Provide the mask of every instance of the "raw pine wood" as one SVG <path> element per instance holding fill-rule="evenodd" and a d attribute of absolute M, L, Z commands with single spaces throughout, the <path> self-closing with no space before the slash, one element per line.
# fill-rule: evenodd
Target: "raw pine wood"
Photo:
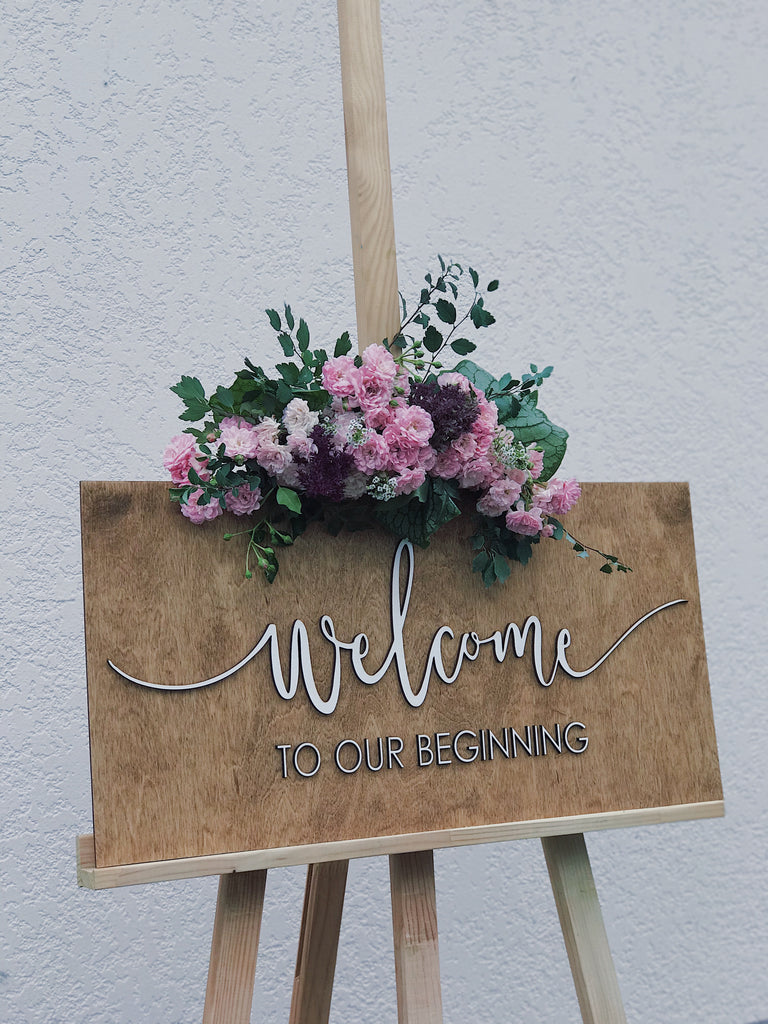
<path fill-rule="evenodd" d="M 343 858 L 355 858 L 440 848 L 449 848 L 580 832 L 652 825 L 676 821 L 690 821 L 724 816 L 723 801 L 615 812 L 432 832 L 417 833 L 261 851 L 252 851 L 97 868 L 93 835 L 79 836 L 78 841 L 78 884 L 84 888 L 101 889 L 160 881 L 216 875 L 226 872 L 330 862 Z"/>
<path fill-rule="evenodd" d="M 542 838 L 542 843 L 584 1024 L 625 1024 L 626 1018 L 583 834 Z"/>
<path fill-rule="evenodd" d="M 348 860 L 339 860 L 326 863 L 308 865 L 304 903 L 289 1024 L 326 1024 L 329 1017 L 348 866 Z"/>
<path fill-rule="evenodd" d="M 286 672 L 293 621 L 300 616 L 307 625 L 317 683 L 326 688 L 332 672 L 333 648 L 319 633 L 320 615 L 332 614 L 338 636 L 370 635 L 369 668 L 381 665 L 391 642 L 389 590 L 395 539 L 378 532 L 330 536 L 311 531 L 283 555 L 276 583 L 243 579 L 243 548 L 220 538 L 233 525 L 224 517 L 202 527 L 191 526 L 168 500 L 163 483 L 93 483 L 83 485 L 84 580 L 96 859 L 98 867 L 364 840 L 636 810 L 718 803 L 722 798 L 702 635 L 687 488 L 680 484 L 586 484 L 580 504 L 569 514 L 569 529 L 605 550 L 617 551 L 635 570 L 630 576 L 607 576 L 575 556 L 564 542 L 542 541 L 528 566 L 515 566 L 507 584 L 487 590 L 470 570 L 464 518 L 446 527 L 425 551 L 417 550 L 411 601 L 404 632 L 412 675 L 418 683 L 434 630 L 441 625 L 485 635 L 535 613 L 542 621 L 546 660 L 551 659 L 556 630 L 567 625 L 573 638 L 568 657 L 575 667 L 588 667 L 640 616 L 670 599 L 688 599 L 642 625 L 593 675 L 577 681 L 559 676 L 549 689 L 538 686 L 527 657 L 498 664 L 487 647 L 451 687 L 433 680 L 422 708 L 405 705 L 394 668 L 375 686 L 361 686 L 344 660 L 340 704 L 332 716 L 318 715 L 303 693 L 286 703 L 274 693 L 266 650 L 235 675 L 212 687 L 180 693 L 147 690 L 121 680 L 106 665 L 108 657 L 133 676 L 171 684 L 205 679 L 238 662 L 274 621 Z M 570 721 L 585 722 L 590 745 L 582 756 L 558 754 L 419 768 L 415 762 L 415 734 Z M 405 768 L 343 775 L 333 766 L 333 749 L 341 738 L 402 737 Z M 314 778 L 282 777 L 275 743 L 317 744 L 325 762 Z M 445 641 L 446 665 L 453 664 L 457 641 Z"/>
<path fill-rule="evenodd" d="M 396 257 L 379 0 L 338 0 L 338 10 L 341 70 L 358 340 L 360 350 L 371 344 L 394 338 L 401 323 L 397 284 Z"/>
<path fill-rule="evenodd" d="M 433 851 L 427 850 L 389 856 L 397 994 L 398 1024 L 442 1024 L 442 1014 Z"/>
<path fill-rule="evenodd" d="M 203 1024 L 248 1024 L 251 1017 L 255 972 L 266 879 L 266 870 L 222 874 L 220 878 L 212 942 Z"/>

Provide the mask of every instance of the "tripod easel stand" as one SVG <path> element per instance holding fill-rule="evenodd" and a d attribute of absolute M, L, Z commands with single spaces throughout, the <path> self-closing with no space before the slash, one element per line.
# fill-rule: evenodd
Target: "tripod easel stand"
<path fill-rule="evenodd" d="M 358 338 L 360 349 L 394 336 L 400 324 L 379 0 L 337 0 Z M 626 1020 L 583 834 L 545 836 L 542 842 L 584 1024 L 620 1024 Z M 389 855 L 399 1024 L 436 1024 L 442 1020 L 433 853 L 429 850 Z M 203 1024 L 247 1024 L 250 1018 L 266 870 L 225 874 L 220 877 Z M 289 1024 L 324 1024 L 328 1021 L 348 864 L 345 860 L 309 865 Z"/>

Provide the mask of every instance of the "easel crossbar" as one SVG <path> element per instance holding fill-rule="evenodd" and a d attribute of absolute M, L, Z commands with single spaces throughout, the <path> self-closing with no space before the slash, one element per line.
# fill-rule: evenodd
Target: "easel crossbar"
<path fill-rule="evenodd" d="M 102 867 L 96 867 L 94 836 L 82 835 L 77 840 L 77 882 L 83 888 L 98 889 L 264 869 L 427 850 L 452 848 L 494 842 L 572 834 L 600 830 L 720 817 L 724 815 L 723 800 L 610 812 L 428 832 L 369 838 L 268 850 L 218 854 L 206 856 Z"/>

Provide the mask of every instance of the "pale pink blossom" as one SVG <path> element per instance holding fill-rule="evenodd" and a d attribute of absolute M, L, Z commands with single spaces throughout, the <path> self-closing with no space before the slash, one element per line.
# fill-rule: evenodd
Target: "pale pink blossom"
<path fill-rule="evenodd" d="M 286 446 L 292 456 L 307 459 L 317 451 L 317 446 L 307 434 L 296 432 L 298 433 L 289 434 L 286 440 Z"/>
<path fill-rule="evenodd" d="M 511 532 L 526 536 L 535 536 L 540 533 L 544 525 L 542 521 L 540 510 L 534 508 L 529 510 L 522 509 L 518 510 L 510 510 L 506 516 L 506 526 Z"/>
<path fill-rule="evenodd" d="M 449 448 L 437 454 L 434 465 L 431 471 L 431 475 L 444 479 L 452 479 L 457 476 L 462 466 L 462 461 L 458 453 Z"/>
<path fill-rule="evenodd" d="M 470 381 L 463 374 L 456 372 L 447 372 L 440 375 L 438 382 L 441 387 L 448 385 L 456 385 L 466 394 L 470 393 L 473 387 Z"/>
<path fill-rule="evenodd" d="M 352 452 L 355 465 L 359 471 L 369 474 L 376 473 L 386 467 L 389 453 L 389 447 L 382 435 L 372 431 L 361 445 L 354 448 Z"/>
<path fill-rule="evenodd" d="M 428 444 L 430 438 L 434 432 L 434 426 L 430 414 L 424 409 L 419 406 L 406 406 L 396 409 L 394 415 L 383 431 L 383 435 L 388 444 L 402 448 L 418 449 Z"/>
<path fill-rule="evenodd" d="M 194 469 L 203 480 L 208 479 L 209 475 L 205 469 L 207 460 L 199 456 L 193 437 L 187 433 L 173 437 L 165 450 L 163 458 L 163 465 L 170 474 L 173 484 L 177 486 L 189 483 L 188 475 L 190 468 Z"/>
<path fill-rule="evenodd" d="M 308 403 L 304 399 L 294 398 L 288 403 L 283 412 L 282 419 L 284 425 L 289 434 L 298 432 L 308 435 L 319 422 L 319 413 L 310 410 Z"/>
<path fill-rule="evenodd" d="M 419 488 L 426 478 L 426 474 L 423 468 L 405 469 L 395 480 L 395 489 L 397 495 L 407 495 Z"/>
<path fill-rule="evenodd" d="M 526 454 L 531 466 L 531 475 L 534 480 L 538 479 L 543 469 L 543 452 L 532 445 L 526 448 Z"/>
<path fill-rule="evenodd" d="M 362 364 L 361 373 L 364 381 L 377 381 L 383 384 L 392 385 L 398 372 L 398 367 L 389 351 L 383 345 L 374 344 L 366 346 L 361 355 Z"/>
<path fill-rule="evenodd" d="M 550 509 L 551 513 L 557 515 L 564 514 L 570 510 L 579 498 L 581 493 L 581 489 L 579 483 L 574 479 L 563 481 L 551 480 L 548 485 L 551 493 L 550 504 Z"/>
<path fill-rule="evenodd" d="M 258 462 L 270 475 L 274 476 L 283 472 L 292 461 L 292 456 L 290 451 L 286 445 L 282 445 L 272 441 L 266 441 L 259 445 L 256 457 Z"/>
<path fill-rule="evenodd" d="M 368 477 L 362 472 L 352 472 L 346 479 L 344 487 L 344 498 L 353 500 L 362 496 L 366 493 L 368 485 Z"/>
<path fill-rule="evenodd" d="M 477 453 L 478 447 L 477 441 L 471 433 L 464 433 L 458 438 L 451 442 L 450 448 L 456 452 L 463 461 L 468 461 L 474 457 Z"/>
<path fill-rule="evenodd" d="M 226 455 L 231 458 L 241 456 L 246 459 L 255 458 L 259 445 L 259 437 L 258 428 L 240 417 L 233 416 L 222 419 L 219 444 L 224 444 Z"/>
<path fill-rule="evenodd" d="M 477 502 L 477 510 L 483 514 L 493 517 L 499 516 L 507 512 L 519 498 L 522 484 L 526 476 L 520 471 L 515 471 L 516 477 L 507 476 L 493 483 L 485 495 Z"/>
<path fill-rule="evenodd" d="M 187 501 L 181 503 L 181 513 L 193 523 L 198 525 L 216 518 L 222 514 L 222 509 L 218 500 L 215 499 L 203 505 L 198 505 L 198 500 L 203 494 L 202 488 L 196 488 L 188 497 Z"/>
<path fill-rule="evenodd" d="M 235 495 L 232 489 L 227 490 L 225 497 L 227 510 L 231 511 L 236 515 L 245 515 L 250 514 L 258 509 L 261 503 L 261 491 L 257 486 L 255 490 L 251 490 L 249 483 L 241 483 L 237 489 L 239 494 Z"/>
<path fill-rule="evenodd" d="M 353 357 L 345 355 L 331 358 L 324 363 L 322 370 L 323 387 L 333 396 L 340 397 L 354 396 L 359 379 L 359 371 L 355 366 Z"/>

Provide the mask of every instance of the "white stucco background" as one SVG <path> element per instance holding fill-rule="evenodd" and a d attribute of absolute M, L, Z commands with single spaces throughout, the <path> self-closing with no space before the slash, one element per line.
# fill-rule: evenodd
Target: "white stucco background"
<path fill-rule="evenodd" d="M 77 489 L 79 479 L 162 479 L 161 453 L 181 407 L 168 388 L 186 371 L 210 386 L 227 379 L 246 356 L 271 364 L 278 356 L 262 309 L 288 299 L 324 343 L 355 327 L 335 6 L 329 1 L 11 0 L 3 6 L 0 144 L 0 270 L 4 444 L 3 506 L 2 793 L 0 1019 L 5 1024 L 180 1024 L 201 1019 L 216 887 L 213 878 L 94 893 L 76 888 L 74 840 L 91 829 Z M 554 363 L 541 405 L 572 432 L 566 468 L 581 479 L 690 480 L 713 699 L 727 808 L 726 819 L 589 835 L 588 844 L 629 1019 L 636 1024 L 747 1024 L 768 1018 L 767 782 L 765 653 L 766 353 L 768 126 L 765 97 L 768 8 L 762 1 L 506 0 L 382 0 L 400 286 L 411 296 L 439 250 L 502 279 L 480 361 L 497 369 Z M 540 845 L 529 841 L 435 854 L 445 1020 L 561 1023 L 579 1016 Z M 381 859 L 352 862 L 340 944 L 333 1024 L 396 1021 L 387 864 Z M 303 869 L 269 874 L 252 1020 L 287 1021 L 303 891 Z"/>

